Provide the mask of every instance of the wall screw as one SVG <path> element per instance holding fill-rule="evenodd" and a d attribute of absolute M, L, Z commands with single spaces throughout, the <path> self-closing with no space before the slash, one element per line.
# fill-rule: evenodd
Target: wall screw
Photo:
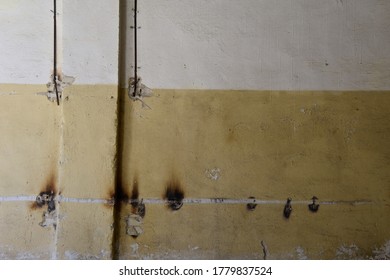
<path fill-rule="evenodd" d="M 249 196 L 249 199 L 253 199 L 253 203 L 249 203 L 246 205 L 248 210 L 250 211 L 254 211 L 257 205 L 258 204 L 254 203 L 255 201 L 255 197 L 251 196 L 250 198 Z"/>
<path fill-rule="evenodd" d="M 319 199 L 315 196 L 313 196 L 312 199 L 313 202 L 312 203 L 308 205 L 309 210 L 312 212 L 317 212 L 319 208 L 319 204 L 316 204 L 316 201 Z"/>
<path fill-rule="evenodd" d="M 284 217 L 288 219 L 289 218 L 292 211 L 292 208 L 291 203 L 292 199 L 290 198 L 288 198 L 284 208 L 283 215 L 284 213 Z"/>

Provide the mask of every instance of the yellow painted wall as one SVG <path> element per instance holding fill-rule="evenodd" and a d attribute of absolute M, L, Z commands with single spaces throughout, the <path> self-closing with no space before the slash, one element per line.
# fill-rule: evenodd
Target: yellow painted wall
<path fill-rule="evenodd" d="M 60 106 L 35 93 L 46 91 L 42 86 L 2 84 L 0 88 L 0 173 L 0 221 L 0 258 L 109 259 L 113 256 L 124 259 L 263 259 L 264 255 L 261 240 L 267 246 L 269 259 L 295 259 L 380 258 L 389 247 L 390 214 L 390 151 L 389 92 L 308 92 L 173 90 L 154 90 L 154 97 L 144 99 L 151 109 L 129 100 L 124 89 L 118 92 L 117 86 L 71 86 L 66 89 Z M 254 211 L 248 211 L 245 204 L 184 204 L 179 211 L 172 211 L 163 203 L 147 204 L 142 234 L 136 238 L 126 235 L 126 217 L 134 211 L 128 203 L 119 208 L 103 203 L 114 196 L 115 184 L 123 189 L 123 196 L 117 196 L 117 201 L 132 196 L 134 185 L 138 188 L 139 198 L 162 200 L 168 185 L 181 188 L 185 198 L 218 198 L 245 199 L 252 196 L 267 203 L 258 205 Z M 65 199 L 56 205 L 56 226 L 40 227 L 46 207 L 32 208 L 35 196 L 50 186 Z M 317 213 L 309 212 L 306 202 L 314 195 L 319 198 L 320 207 Z M 293 211 L 289 219 L 283 217 L 284 200 L 291 196 Z M 117 136 L 121 137 L 122 148 L 117 151 Z M 120 173 L 116 169 L 118 162 L 117 154 L 120 158 Z M 113 239 L 117 238 L 118 247 L 113 246 Z M 118 117 L 121 126 L 117 134 Z"/>
<path fill-rule="evenodd" d="M 343 259 L 390 258 L 390 109 L 389 1 L 294 1 L 226 1 L 138 0 L 137 25 L 134 29 L 134 0 L 107 1 L 101 0 L 57 1 L 56 26 L 56 54 L 53 47 L 54 32 L 53 1 L 3 1 L 0 12 L 0 259 Z M 153 89 L 154 97 L 143 99 L 147 106 L 129 99 L 125 88 L 133 74 L 136 59 L 142 83 Z M 61 87 L 66 85 L 60 106 L 47 100 L 45 83 L 53 81 L 53 72 L 57 72 Z M 126 223 L 138 209 L 128 203 L 130 199 L 145 199 L 146 213 L 138 229 Z M 173 211 L 166 206 L 167 189 L 174 195 L 185 197 L 181 210 Z M 55 212 L 37 202 L 36 196 L 55 193 Z M 282 216 L 287 197 L 292 197 L 292 214 L 288 220 Z M 309 212 L 308 205 L 313 194 L 319 198 L 319 212 Z M 255 197 L 259 204 L 254 211 L 247 211 L 246 204 L 249 197 Z M 134 49 L 135 29 L 139 34 L 137 58 Z M 137 237 L 128 236 L 128 229 L 144 231 Z"/>
<path fill-rule="evenodd" d="M 212 198 L 217 197 L 243 199 L 253 196 L 266 201 L 293 199 L 293 211 L 289 220 L 283 218 L 283 204 L 258 205 L 254 212 L 248 211 L 244 205 L 216 205 L 198 204 L 184 205 L 178 212 L 173 212 L 163 205 L 146 205 L 145 233 L 136 239 L 123 235 L 121 253 L 122 258 L 263 258 L 262 239 L 268 247 L 269 258 L 280 259 L 308 258 L 312 259 L 361 258 L 376 257 L 373 251 L 389 241 L 390 224 L 389 214 L 390 184 L 389 170 L 390 162 L 390 124 L 389 120 L 390 96 L 388 92 L 310 92 L 155 90 L 155 97 L 145 100 L 152 110 L 142 108 L 141 103 L 127 103 L 125 113 L 125 143 L 123 153 L 123 180 L 130 193 L 136 179 L 140 198 L 162 197 L 170 181 L 174 179 L 184 192 L 186 198 Z M 335 205 L 321 205 L 317 213 L 310 212 L 306 204 L 294 205 L 294 201 L 310 200 L 314 194 L 322 201 L 333 201 Z"/>

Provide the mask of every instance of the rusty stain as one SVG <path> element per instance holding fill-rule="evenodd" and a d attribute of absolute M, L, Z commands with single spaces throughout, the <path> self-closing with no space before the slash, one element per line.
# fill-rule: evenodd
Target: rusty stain
<path fill-rule="evenodd" d="M 172 210 L 179 210 L 181 207 L 183 203 L 182 202 L 184 198 L 184 192 L 179 181 L 173 177 L 167 184 L 165 192 L 163 198 L 168 201 L 167 202 L 167 206 Z"/>
<path fill-rule="evenodd" d="M 104 206 L 110 209 L 112 209 L 112 208 L 115 204 L 115 193 L 113 189 L 114 188 L 110 188 L 108 194 L 108 200 L 107 198 L 108 203 L 105 203 Z"/>

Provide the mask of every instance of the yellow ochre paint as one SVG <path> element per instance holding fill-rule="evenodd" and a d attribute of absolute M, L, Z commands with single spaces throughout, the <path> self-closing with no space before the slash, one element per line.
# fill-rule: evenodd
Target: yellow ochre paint
<path fill-rule="evenodd" d="M 184 204 L 180 210 L 174 212 L 162 204 L 147 204 L 142 234 L 135 239 L 126 235 L 125 219 L 132 211 L 130 204 L 121 208 L 120 258 L 140 259 L 147 258 L 231 259 L 264 258 L 261 241 L 267 245 L 269 259 L 300 259 L 375 258 L 380 247 L 390 240 L 390 174 L 390 116 L 390 91 L 350 91 L 338 92 L 316 91 L 260 91 L 172 90 L 153 89 L 154 96 L 143 99 L 151 109 L 129 99 L 126 90 L 118 90 L 117 85 L 73 85 L 66 88 L 60 108 L 37 93 L 46 91 L 45 85 L 1 85 L 0 89 L 0 196 L 37 195 L 53 171 L 57 176 L 57 187 L 63 197 L 86 198 L 110 198 L 114 189 L 117 156 L 121 157 L 121 184 L 129 195 L 136 179 L 140 198 L 162 198 L 171 179 L 178 183 L 186 198 L 209 198 L 222 197 L 236 199 L 252 197 L 263 200 L 285 200 L 291 196 L 293 211 L 289 219 L 283 218 L 283 205 L 275 204 L 258 205 L 254 211 L 249 211 L 242 204 Z M 0 229 L 0 258 L 110 258 L 113 216 L 113 207 L 96 204 L 62 203 L 59 208 L 60 216 L 58 229 L 39 227 L 42 210 L 31 210 L 27 201 L 1 203 L 0 219 L 9 226 Z M 311 199 L 314 194 L 320 201 L 371 201 L 367 204 L 347 204 L 321 205 L 317 213 L 310 212 L 305 204 L 294 205 L 294 201 Z M 123 149 L 118 152 L 116 147 L 118 117 L 122 122 Z M 118 94 L 120 94 L 123 108 L 118 110 Z"/>

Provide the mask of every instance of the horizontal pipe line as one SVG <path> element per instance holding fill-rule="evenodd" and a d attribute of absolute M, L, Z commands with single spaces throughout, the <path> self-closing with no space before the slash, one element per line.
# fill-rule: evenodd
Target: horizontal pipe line
<path fill-rule="evenodd" d="M 184 198 L 182 201 L 183 204 L 254 204 L 259 205 L 286 204 L 286 200 L 270 200 L 248 199 L 217 198 Z M 107 204 L 114 204 L 113 200 L 94 198 L 76 198 L 66 197 L 59 195 L 54 199 L 60 203 L 64 202 L 73 203 Z M 316 204 L 323 205 L 338 205 L 343 204 L 358 205 L 369 204 L 374 203 L 370 200 L 338 200 L 334 201 L 317 201 Z M 0 196 L 0 202 L 18 202 L 23 201 L 32 202 L 36 201 L 36 196 L 25 196 L 21 195 L 19 196 Z M 168 200 L 156 198 L 146 198 L 142 199 L 143 203 L 148 204 L 166 204 Z M 296 201 L 292 200 L 290 204 L 308 204 L 312 203 L 312 200 L 298 200 Z M 130 199 L 126 202 L 131 203 L 136 203 L 140 201 L 136 199 Z"/>

